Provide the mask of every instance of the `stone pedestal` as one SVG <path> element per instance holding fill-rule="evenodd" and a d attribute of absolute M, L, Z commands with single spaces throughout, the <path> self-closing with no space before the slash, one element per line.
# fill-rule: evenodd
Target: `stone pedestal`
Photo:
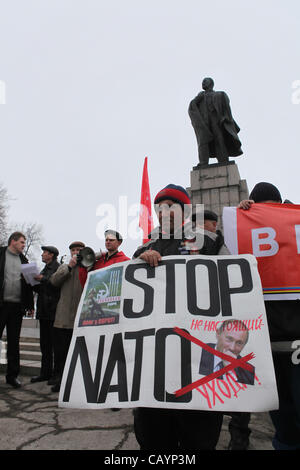
<path fill-rule="evenodd" d="M 241 200 L 249 198 L 249 194 L 246 180 L 241 180 L 238 168 L 234 160 L 224 164 L 216 163 L 218 164 L 195 166 L 191 172 L 191 185 L 187 190 L 191 198 L 194 212 L 196 204 L 204 204 L 205 208 L 213 211 L 218 215 L 219 219 L 218 227 L 222 230 L 223 226 L 222 221 L 222 212 L 224 206 L 237 206 Z"/>

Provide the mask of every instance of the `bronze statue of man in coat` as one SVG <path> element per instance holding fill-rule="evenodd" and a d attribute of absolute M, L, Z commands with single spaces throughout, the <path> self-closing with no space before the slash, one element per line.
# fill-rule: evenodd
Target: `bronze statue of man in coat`
<path fill-rule="evenodd" d="M 188 111 L 196 135 L 198 146 L 198 152 L 200 165 L 209 165 L 209 158 L 216 158 L 219 163 L 228 163 L 230 156 L 235 157 L 243 154 L 240 141 L 238 135 L 240 128 L 234 120 L 231 113 L 229 98 L 224 91 L 213 91 L 214 83 L 213 78 L 205 78 L 202 83 L 203 90 L 191 101 Z"/>

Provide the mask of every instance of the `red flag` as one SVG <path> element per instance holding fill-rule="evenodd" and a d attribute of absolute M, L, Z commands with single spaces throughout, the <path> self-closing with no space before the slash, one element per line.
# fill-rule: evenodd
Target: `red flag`
<path fill-rule="evenodd" d="M 149 182 L 147 164 L 147 157 L 145 157 L 144 164 L 142 182 L 141 194 L 140 207 L 139 226 L 143 231 L 143 243 L 145 243 L 149 240 L 148 235 L 153 229 L 153 222 L 151 208 L 151 202 Z"/>

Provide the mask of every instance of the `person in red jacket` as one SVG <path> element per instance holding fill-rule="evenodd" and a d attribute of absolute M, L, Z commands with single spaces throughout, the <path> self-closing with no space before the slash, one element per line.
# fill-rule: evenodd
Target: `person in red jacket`
<path fill-rule="evenodd" d="M 107 252 L 102 254 L 99 259 L 97 259 L 91 271 L 100 269 L 116 263 L 118 263 L 130 260 L 122 251 L 118 251 L 121 244 L 123 240 L 121 235 L 117 232 L 112 230 L 105 230 L 105 245 Z M 86 268 L 80 266 L 79 271 L 79 279 L 82 287 L 84 287 L 87 277 L 88 272 Z"/>

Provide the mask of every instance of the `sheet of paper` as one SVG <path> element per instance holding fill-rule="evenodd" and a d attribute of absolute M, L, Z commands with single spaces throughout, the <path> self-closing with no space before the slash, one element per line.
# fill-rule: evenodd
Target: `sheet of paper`
<path fill-rule="evenodd" d="M 40 282 L 34 279 L 34 275 L 35 276 L 39 274 L 39 270 L 36 264 L 37 263 L 30 263 L 26 264 L 22 264 L 21 266 L 21 270 L 26 282 L 31 285 L 33 286 L 39 284 Z"/>

